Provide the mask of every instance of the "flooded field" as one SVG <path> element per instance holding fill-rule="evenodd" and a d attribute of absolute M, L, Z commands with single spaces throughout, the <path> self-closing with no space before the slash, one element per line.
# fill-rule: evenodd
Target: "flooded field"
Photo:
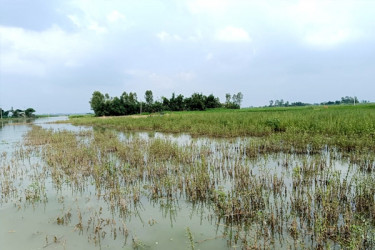
<path fill-rule="evenodd" d="M 226 249 L 230 248 L 251 249 L 290 249 L 333 248 L 370 249 L 375 247 L 375 197 L 374 154 L 341 153 L 334 148 L 325 147 L 320 150 L 310 150 L 308 144 L 302 153 L 291 148 L 287 153 L 277 149 L 277 145 L 261 146 L 257 138 L 245 137 L 216 139 L 204 137 L 194 137 L 184 134 L 166 134 L 151 132 L 119 132 L 109 129 L 46 123 L 62 118 L 45 118 L 22 124 L 4 124 L 0 129 L 0 185 L 1 189 L 0 208 L 0 236 L 1 248 L 8 249 Z"/>

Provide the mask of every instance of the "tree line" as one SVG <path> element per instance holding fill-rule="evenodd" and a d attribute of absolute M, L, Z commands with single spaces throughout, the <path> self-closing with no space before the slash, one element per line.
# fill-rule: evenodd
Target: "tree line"
<path fill-rule="evenodd" d="M 310 103 L 296 102 L 292 102 L 286 101 L 285 103 L 283 99 L 279 100 L 270 100 L 269 103 L 270 103 L 268 107 L 291 107 L 302 106 L 321 105 L 331 105 L 350 104 L 367 103 L 370 101 L 362 100 L 360 103 L 357 97 L 352 97 L 347 96 L 343 97 L 339 100 L 334 101 L 330 101 L 319 103 L 310 104 Z"/>
<path fill-rule="evenodd" d="M 144 97 L 145 102 L 138 101 L 137 94 L 132 92 L 123 92 L 121 96 L 117 97 L 111 97 L 107 94 L 103 94 L 98 91 L 93 92 L 92 97 L 89 103 L 96 116 L 109 116 L 130 115 L 144 112 L 149 113 L 168 111 L 202 111 L 207 109 L 225 107 L 223 108 L 239 109 L 244 95 L 240 92 L 231 96 L 230 94 L 226 94 L 226 101 L 223 105 L 219 99 L 212 94 L 206 96 L 201 93 L 194 93 L 189 97 L 185 97 L 181 94 L 177 95 L 174 92 L 171 97 L 172 98 L 162 97 L 158 100 L 154 100 L 153 94 L 151 90 L 146 90 Z"/>
<path fill-rule="evenodd" d="M 36 111 L 32 108 L 29 108 L 24 110 L 18 109 L 13 109 L 13 106 L 11 109 L 6 111 L 1 108 L 0 109 L 0 116 L 3 118 L 20 118 L 24 117 L 28 118 L 35 117 L 34 112 Z"/>

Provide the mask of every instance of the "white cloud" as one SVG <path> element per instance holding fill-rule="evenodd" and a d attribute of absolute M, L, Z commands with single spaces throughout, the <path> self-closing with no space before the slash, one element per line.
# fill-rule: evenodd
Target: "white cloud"
<path fill-rule="evenodd" d="M 203 39 L 202 31 L 201 30 L 197 30 L 193 33 L 195 34 L 190 35 L 188 38 L 188 40 L 193 42 L 197 42 Z"/>
<path fill-rule="evenodd" d="M 108 21 L 113 23 L 114 22 L 120 21 L 121 20 L 125 20 L 125 16 L 121 14 L 121 13 L 116 10 L 112 11 L 109 15 L 108 13 L 107 18 Z"/>
<path fill-rule="evenodd" d="M 173 86 L 173 82 L 172 77 L 154 72 L 152 71 L 140 69 L 129 69 L 124 71 L 125 74 L 131 77 L 133 81 L 137 82 L 141 82 L 145 84 L 150 84 L 159 88 L 168 89 L 172 87 Z"/>
<path fill-rule="evenodd" d="M 99 25 L 97 22 L 93 21 L 92 21 L 90 25 L 88 27 L 89 30 L 95 31 L 95 32 L 100 34 L 101 33 L 105 33 L 107 32 L 107 28 Z"/>
<path fill-rule="evenodd" d="M 189 82 L 195 79 L 196 78 L 196 74 L 193 72 L 189 71 L 187 72 L 179 72 L 177 75 L 177 79 L 179 79 L 183 81 Z"/>
<path fill-rule="evenodd" d="M 73 15 L 69 15 L 67 16 L 76 27 L 80 28 L 82 27 L 81 22 L 80 22 L 78 17 Z"/>
<path fill-rule="evenodd" d="M 141 82 L 148 85 L 154 86 L 159 89 L 172 89 L 181 84 L 181 82 L 192 82 L 196 78 L 196 74 L 192 71 L 184 71 L 172 73 L 162 73 L 146 70 L 132 69 L 123 71 L 128 75 L 131 76 L 132 80 L 136 82 Z"/>
<path fill-rule="evenodd" d="M 27 75 L 32 76 L 42 77 L 46 75 L 46 67 L 43 63 L 29 59 L 25 58 L 23 58 L 18 54 L 13 52 L 11 53 L 4 53 L 0 56 L 0 60 L 7 63 L 2 63 L 1 65 L 1 69 L 2 73 L 15 74 L 23 74 Z"/>
<path fill-rule="evenodd" d="M 178 35 L 172 35 L 164 31 L 157 33 L 156 35 L 160 40 L 164 42 L 165 41 L 173 41 L 171 40 L 177 41 L 182 40 L 180 36 Z"/>
<path fill-rule="evenodd" d="M 369 84 L 374 80 L 371 71 L 374 59 L 370 52 L 374 41 L 374 29 L 375 25 L 373 12 L 375 1 L 347 1 L 308 0 L 278 1 L 226 0 L 141 1 L 119 0 L 102 1 L 82 0 L 70 0 L 58 4 L 59 16 L 35 15 L 45 2 L 41 2 L 23 13 L 9 13 L 10 23 L 4 18 L 3 25 L 13 23 L 13 27 L 0 26 L 1 48 L 0 58 L 2 76 L 5 82 L 39 85 L 43 82 L 51 86 L 58 85 L 68 89 L 72 87 L 78 92 L 89 94 L 96 89 L 116 95 L 125 90 L 143 92 L 147 89 L 157 90 L 159 95 L 175 92 L 184 94 L 198 91 L 215 90 L 214 94 L 224 94 L 234 88 L 241 90 L 246 96 L 246 89 L 264 89 L 264 95 L 258 98 L 288 99 L 287 92 L 299 94 L 294 89 L 302 79 L 314 79 L 322 85 L 340 81 L 341 87 L 358 79 Z M 283 95 L 275 90 L 275 97 L 270 96 L 268 89 L 276 89 L 281 81 L 290 82 Z M 51 99 L 62 100 L 67 98 L 56 91 Z M 144 71 L 130 71 L 126 74 L 122 69 L 139 67 Z M 71 112 L 80 105 L 74 99 L 71 103 Z M 28 99 L 16 93 L 9 98 Z M 365 93 L 371 93 L 370 87 L 363 87 Z M 29 25 L 31 18 L 39 25 Z M 87 102 L 80 109 L 90 109 Z M 38 95 L 35 100 L 44 99 Z M 333 97 L 338 94 L 332 90 Z M 341 60 L 344 56 L 348 62 Z M 333 66 L 338 69 L 329 70 Z"/>
<path fill-rule="evenodd" d="M 80 60 L 91 47 L 91 43 L 87 42 L 87 38 L 82 34 L 71 34 L 67 33 L 56 26 L 41 32 L 33 31 L 29 31 L 21 28 L 17 28 L 0 26 L 0 31 L 2 52 L 0 55 L 0 60 L 7 63 L 2 67 L 3 73 L 15 73 L 17 72 L 21 74 L 44 75 L 48 67 L 56 64 L 73 66 L 74 65 L 78 65 Z"/>
<path fill-rule="evenodd" d="M 288 6 L 285 11 L 287 20 L 290 20 L 291 27 L 300 37 L 303 41 L 312 46 L 325 47 L 331 47 L 343 43 L 356 37 L 358 32 L 353 32 L 354 28 L 354 23 L 352 11 L 356 5 L 348 1 L 343 1 L 338 4 L 334 1 L 322 1 L 318 0 L 312 1 L 304 0 Z"/>
<path fill-rule="evenodd" d="M 212 60 L 214 56 L 213 55 L 212 53 L 208 53 L 205 58 L 207 60 L 205 61 L 209 61 Z"/>
<path fill-rule="evenodd" d="M 217 31 L 216 35 L 216 39 L 220 41 L 229 42 L 251 42 L 251 39 L 248 33 L 248 32 L 241 28 L 230 26 L 228 26 L 224 28 Z"/>
<path fill-rule="evenodd" d="M 336 45 L 346 41 L 350 39 L 352 33 L 348 30 L 343 29 L 341 30 L 336 30 L 322 29 L 316 32 L 309 32 L 305 37 L 305 39 L 307 43 L 312 45 L 324 47 L 328 47 Z"/>
<path fill-rule="evenodd" d="M 107 32 L 120 30 L 124 28 L 124 22 L 120 22 L 126 20 L 125 16 L 121 13 L 119 11 L 115 10 L 109 12 L 105 12 L 105 10 L 101 11 L 94 11 L 93 9 L 86 6 L 85 8 L 81 7 L 83 14 L 77 15 L 70 14 L 66 16 L 74 25 L 82 31 L 87 30 L 93 31 L 99 34 L 107 33 Z"/>
<path fill-rule="evenodd" d="M 228 0 L 193 0 L 187 2 L 187 5 L 190 11 L 195 14 L 204 12 L 213 13 L 221 13 L 225 11 L 230 3 L 230 1 Z"/>
<path fill-rule="evenodd" d="M 84 31 L 85 29 L 88 30 L 93 31 L 99 34 L 104 33 L 105 33 L 108 31 L 107 27 L 103 26 L 104 25 L 99 25 L 99 23 L 91 18 L 85 17 L 80 17 L 73 15 L 67 15 L 68 19 L 78 28 Z"/>
<path fill-rule="evenodd" d="M 171 38 L 171 35 L 164 31 L 160 32 L 156 35 L 161 41 L 163 41 L 167 40 Z"/>

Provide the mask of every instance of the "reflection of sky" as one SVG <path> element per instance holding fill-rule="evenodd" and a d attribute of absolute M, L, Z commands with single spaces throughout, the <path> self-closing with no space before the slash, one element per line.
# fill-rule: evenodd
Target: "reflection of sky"
<path fill-rule="evenodd" d="M 77 127 L 70 124 L 50 124 L 48 123 L 60 120 L 66 120 L 68 117 L 47 117 L 45 118 L 39 118 L 33 121 L 23 122 L 24 121 L 18 122 L 11 121 L 3 122 L 0 128 L 0 152 L 3 151 L 11 152 L 14 148 L 15 144 L 22 142 L 24 136 L 31 128 L 31 124 L 35 124 L 40 126 L 44 128 L 51 129 L 61 130 L 65 129 L 73 131 L 78 131 L 82 129 L 81 127 Z"/>
<path fill-rule="evenodd" d="M 22 140 L 22 136 L 30 129 L 30 126 L 26 125 L 19 125 L 7 124 L 3 124 L 5 125 L 1 128 L 0 129 L 0 143 L 1 145 L 6 144 L 13 144 L 21 141 Z"/>
<path fill-rule="evenodd" d="M 12 106 L 22 109 L 33 107 L 39 113 L 90 112 L 89 100 L 93 91 L 98 90 L 116 97 L 125 92 L 137 92 L 139 99 L 143 100 L 144 91 L 153 89 L 155 100 L 163 96 L 170 97 L 173 92 L 187 96 L 195 92 L 212 93 L 223 101 L 226 93 L 236 93 L 240 91 L 244 94 L 243 106 L 253 106 L 266 105 L 270 99 L 282 99 L 289 101 L 319 102 L 338 99 L 347 95 L 373 101 L 375 54 L 374 49 L 375 1 L 341 1 L 339 5 L 334 1 L 254 1 L 230 0 L 132 1 L 128 0 L 86 1 L 0 0 L 0 35 L 1 39 L 0 68 L 1 75 L 0 88 L 0 106 L 7 110 Z"/>
<path fill-rule="evenodd" d="M 62 116 L 58 117 L 50 117 L 37 119 L 34 123 L 35 124 L 40 126 L 45 129 L 62 130 L 67 130 L 75 132 L 77 132 L 88 128 L 86 128 L 79 126 L 74 126 L 69 123 L 61 123 L 63 124 L 53 123 L 54 122 L 63 120 L 67 120 L 69 118 L 66 116 Z"/>

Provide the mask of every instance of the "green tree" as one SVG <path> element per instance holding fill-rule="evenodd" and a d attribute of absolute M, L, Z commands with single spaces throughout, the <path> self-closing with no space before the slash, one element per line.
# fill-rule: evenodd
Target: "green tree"
<path fill-rule="evenodd" d="M 29 108 L 25 110 L 25 113 L 26 117 L 32 117 L 35 115 L 33 113 L 36 111 L 32 108 Z"/>
<path fill-rule="evenodd" d="M 243 99 L 243 94 L 241 92 L 237 92 L 239 93 L 233 95 L 232 100 L 233 104 L 234 104 L 239 107 L 240 107 Z"/>
<path fill-rule="evenodd" d="M 176 97 L 175 102 L 176 109 L 177 111 L 181 111 L 185 110 L 185 105 L 184 96 L 180 94 Z"/>
<path fill-rule="evenodd" d="M 159 101 L 155 101 L 152 108 L 153 112 L 162 112 L 163 110 L 163 104 Z"/>
<path fill-rule="evenodd" d="M 114 97 L 114 98 L 110 100 L 109 104 L 109 108 L 110 114 L 108 115 L 113 115 L 117 116 L 120 115 L 124 115 L 125 113 L 125 109 L 123 104 L 119 98 L 118 97 Z"/>
<path fill-rule="evenodd" d="M 96 116 L 103 116 L 105 113 L 105 97 L 101 92 L 97 91 L 95 91 L 92 95 L 92 97 L 90 101 L 90 104 L 91 108 L 94 112 Z"/>
<path fill-rule="evenodd" d="M 231 99 L 231 95 L 228 93 L 226 94 L 226 98 L 225 107 L 229 109 L 239 109 L 240 107 L 241 101 L 242 103 L 243 96 L 241 92 L 237 93 L 239 94 L 234 94 Z"/>
<path fill-rule="evenodd" d="M 170 103 L 169 99 L 163 96 L 162 99 L 162 106 L 164 111 L 169 111 L 170 109 Z"/>
<path fill-rule="evenodd" d="M 230 105 L 231 101 L 230 102 L 231 98 L 231 94 L 230 93 L 226 93 L 225 98 L 226 98 L 226 102 L 225 103 L 227 107 Z"/>
<path fill-rule="evenodd" d="M 149 112 L 151 113 L 155 111 L 152 109 L 154 109 L 153 105 L 154 101 L 153 98 L 153 94 L 151 90 L 147 90 L 145 93 L 145 97 L 144 95 L 145 100 L 146 104 L 145 102 L 144 108 L 145 112 Z"/>
<path fill-rule="evenodd" d="M 177 111 L 176 102 L 176 100 L 175 93 L 172 93 L 172 95 L 169 101 L 169 109 L 172 111 Z"/>
<path fill-rule="evenodd" d="M 190 110 L 204 110 L 206 109 L 205 105 L 206 99 L 205 101 L 206 97 L 205 96 L 199 93 L 193 93 L 191 97 L 190 98 L 190 102 L 188 106 L 187 104 L 187 108 Z"/>
<path fill-rule="evenodd" d="M 145 93 L 145 98 L 146 104 L 151 106 L 152 105 L 154 101 L 153 100 L 153 94 L 151 90 L 147 90 Z"/>
<path fill-rule="evenodd" d="M 19 109 L 17 109 L 13 111 L 13 113 L 12 117 L 14 118 L 18 118 L 23 116 L 24 115 L 24 111 Z"/>
<path fill-rule="evenodd" d="M 125 115 L 137 114 L 139 112 L 140 108 L 140 104 L 137 99 L 137 94 L 135 93 L 130 92 L 129 94 L 125 92 L 123 92 L 123 94 L 121 96 L 121 102 L 123 103 L 125 111 Z"/>
<path fill-rule="evenodd" d="M 210 96 L 207 96 L 205 105 L 207 109 L 208 108 L 217 108 L 221 106 L 221 104 L 219 98 L 214 98 L 216 97 L 212 94 L 208 95 Z"/>

